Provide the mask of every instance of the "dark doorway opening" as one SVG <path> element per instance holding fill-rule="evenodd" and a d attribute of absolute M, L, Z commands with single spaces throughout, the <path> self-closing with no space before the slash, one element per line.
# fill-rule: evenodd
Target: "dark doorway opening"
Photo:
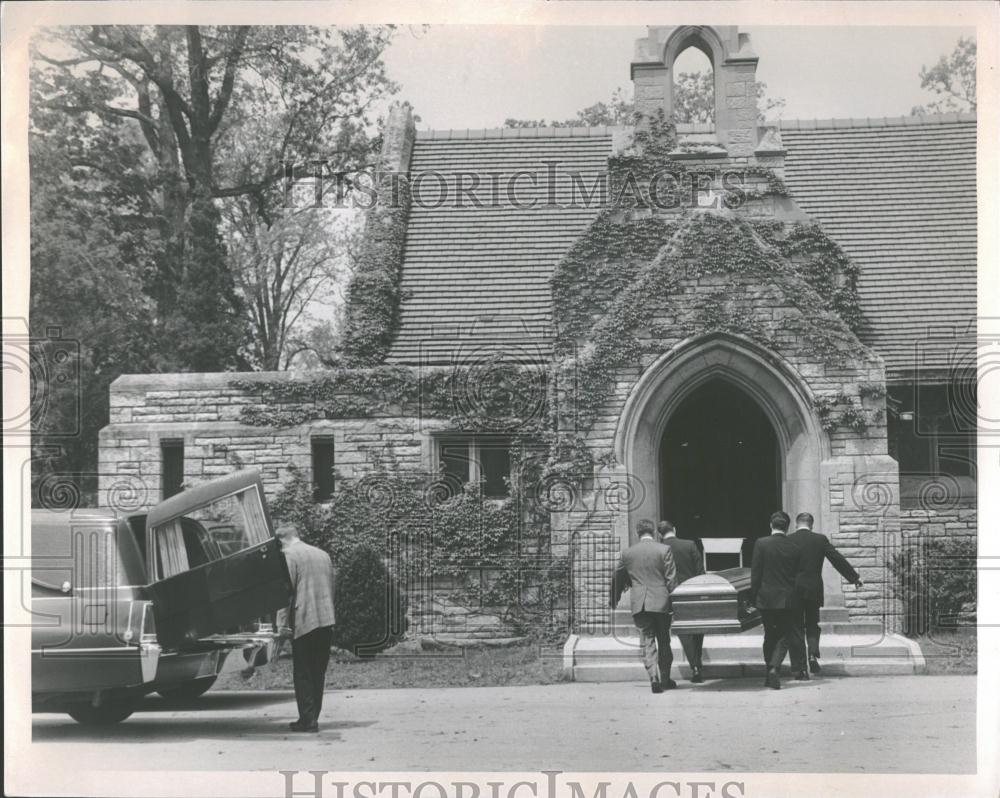
<path fill-rule="evenodd" d="M 660 445 L 660 487 L 662 517 L 673 521 L 681 538 L 745 538 L 744 563 L 748 566 L 753 540 L 769 533 L 769 516 L 780 507 L 779 445 L 773 427 L 761 408 L 752 397 L 725 380 L 713 379 L 694 390 L 679 406 L 669 420 Z"/>

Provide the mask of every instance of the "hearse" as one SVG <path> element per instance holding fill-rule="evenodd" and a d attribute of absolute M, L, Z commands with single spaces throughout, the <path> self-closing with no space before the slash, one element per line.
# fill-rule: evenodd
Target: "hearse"
<path fill-rule="evenodd" d="M 288 604 L 291 590 L 287 567 L 274 532 L 258 471 L 246 470 L 192 487 L 159 503 L 146 514 L 125 514 L 103 509 L 65 511 L 39 510 L 32 511 L 32 709 L 65 712 L 82 724 L 118 724 L 132 713 L 141 697 L 154 691 L 171 698 L 196 698 L 211 687 L 230 655 L 242 656 L 244 664 L 261 664 L 271 657 L 277 638 L 272 621 L 274 611 Z"/>

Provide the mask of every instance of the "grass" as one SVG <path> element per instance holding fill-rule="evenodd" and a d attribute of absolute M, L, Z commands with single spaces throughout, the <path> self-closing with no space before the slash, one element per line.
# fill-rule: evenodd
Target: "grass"
<path fill-rule="evenodd" d="M 954 629 L 931 632 L 916 638 L 926 661 L 928 675 L 957 674 L 977 674 L 977 642 L 976 629 L 974 628 Z"/>
<path fill-rule="evenodd" d="M 372 659 L 361 659 L 340 651 L 332 657 L 327 672 L 326 687 L 332 689 L 400 688 L 415 687 L 462 687 L 552 684 L 563 681 L 561 649 L 552 647 L 542 648 L 538 644 L 496 649 L 457 649 L 453 651 L 385 653 Z M 214 689 L 290 689 L 292 685 L 291 659 L 280 658 L 248 675 L 236 671 L 222 675 Z"/>

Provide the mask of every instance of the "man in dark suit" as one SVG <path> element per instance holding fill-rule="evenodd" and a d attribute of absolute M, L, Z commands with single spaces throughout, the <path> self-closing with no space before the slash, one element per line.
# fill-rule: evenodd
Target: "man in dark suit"
<path fill-rule="evenodd" d="M 614 610 L 624 590 L 629 590 L 633 621 L 639 632 L 644 664 L 650 679 L 652 693 L 659 693 L 677 686 L 670 676 L 673 657 L 670 644 L 670 592 L 676 587 L 677 581 L 675 565 L 670 547 L 656 540 L 654 523 L 649 520 L 641 520 L 637 525 L 638 541 L 621 554 L 612 582 L 611 606 Z"/>
<path fill-rule="evenodd" d="M 703 557 L 694 541 L 678 538 L 673 523 L 664 519 L 658 525 L 658 531 L 663 542 L 671 548 L 677 575 L 677 583 L 680 584 L 690 578 L 704 573 Z M 702 683 L 702 654 L 704 634 L 678 634 L 687 662 L 692 671 L 691 682 Z"/>
<path fill-rule="evenodd" d="M 799 513 L 796 518 L 796 531 L 788 537 L 801 551 L 801 568 L 797 576 L 796 583 L 801 611 L 799 625 L 803 628 L 808 646 L 809 669 L 813 673 L 819 673 L 821 669 L 818 661 L 820 657 L 819 642 L 821 633 L 819 624 L 820 610 L 824 603 L 824 592 L 822 574 L 824 560 L 828 560 L 843 577 L 857 588 L 863 585 L 857 572 L 824 535 L 812 531 L 814 520 L 810 513 Z"/>
<path fill-rule="evenodd" d="M 791 653 L 792 667 L 798 680 L 807 680 L 805 648 L 799 621 L 801 611 L 798 604 L 796 589 L 796 578 L 801 566 L 801 551 L 786 535 L 791 520 L 786 513 L 780 511 L 773 514 L 770 519 L 771 535 L 756 541 L 752 558 L 750 599 L 761 612 L 764 628 L 763 654 L 767 671 L 765 685 L 773 689 L 780 689 L 779 669 L 784 656 L 784 649 L 778 644 L 782 641 Z"/>

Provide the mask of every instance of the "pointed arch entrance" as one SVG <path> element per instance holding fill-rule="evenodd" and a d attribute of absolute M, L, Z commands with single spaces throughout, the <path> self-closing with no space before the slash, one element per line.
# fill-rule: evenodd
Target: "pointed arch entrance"
<path fill-rule="evenodd" d="M 660 517 L 672 521 L 681 537 L 694 539 L 719 537 L 754 539 L 768 532 L 767 518 L 781 506 L 779 447 L 777 436 L 769 419 L 757 402 L 732 381 L 716 376 L 693 389 L 680 403 L 667 421 L 659 447 L 659 471 Z"/>
<path fill-rule="evenodd" d="M 827 503 L 822 497 L 821 464 L 829 456 L 828 439 L 816 420 L 809 391 L 792 367 L 775 354 L 741 336 L 716 334 L 687 340 L 665 354 L 643 372 L 625 404 L 616 429 L 615 457 L 631 478 L 643 483 L 643 499 L 617 518 L 619 543 L 626 546 L 634 537 L 635 522 L 641 518 L 660 519 L 667 512 L 681 512 L 687 520 L 673 519 L 684 533 L 683 524 L 696 522 L 692 515 L 714 503 L 698 529 L 701 536 L 756 536 L 768 532 L 766 506 L 774 505 L 793 515 L 801 511 L 811 511 L 822 529 Z M 686 465 L 708 484 L 695 486 L 677 473 Z M 702 446 L 699 458 L 688 458 L 676 451 L 685 444 Z M 742 446 L 748 447 L 746 455 L 734 454 Z M 743 521 L 741 515 L 764 515 Z M 760 475 L 751 468 L 759 462 Z M 720 467 L 720 461 L 728 457 L 730 462 Z"/>

